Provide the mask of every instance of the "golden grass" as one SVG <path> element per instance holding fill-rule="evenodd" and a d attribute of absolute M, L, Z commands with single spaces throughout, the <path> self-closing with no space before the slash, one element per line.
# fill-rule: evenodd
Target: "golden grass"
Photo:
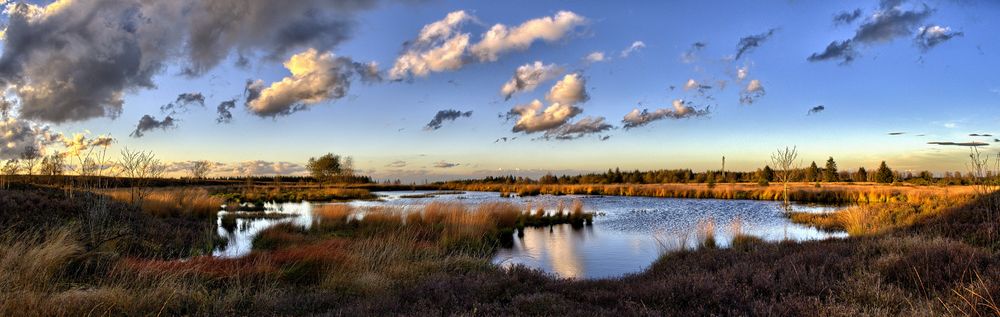
<path fill-rule="evenodd" d="M 588 195 L 637 196 L 671 198 L 745 199 L 779 201 L 783 199 L 783 187 L 779 184 L 760 186 L 755 184 L 739 183 L 717 184 L 711 188 L 706 184 L 584 184 L 580 185 L 492 184 L 461 184 L 453 183 L 444 185 L 447 189 L 477 191 L 496 191 L 506 195 L 512 193 L 522 195 L 548 194 L 553 195 Z M 918 186 L 910 184 L 890 185 L 880 185 L 868 183 L 824 183 L 820 188 L 811 183 L 789 183 L 789 199 L 793 201 L 831 203 L 859 203 L 913 201 L 918 201 L 942 195 L 969 194 L 976 192 L 972 186 Z"/>
<path fill-rule="evenodd" d="M 185 217 L 208 218 L 215 217 L 224 202 L 222 198 L 211 195 L 205 188 L 168 188 L 152 190 L 142 201 L 141 209 L 146 212 L 155 216 L 166 217 Z M 129 189 L 116 189 L 99 192 L 116 200 L 124 202 L 130 202 L 132 197 Z"/>

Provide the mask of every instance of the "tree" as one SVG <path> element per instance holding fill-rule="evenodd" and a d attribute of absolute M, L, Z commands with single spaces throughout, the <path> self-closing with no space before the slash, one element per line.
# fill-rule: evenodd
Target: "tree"
<path fill-rule="evenodd" d="M 806 181 L 811 182 L 818 181 L 819 179 L 820 171 L 816 163 L 813 161 L 806 171 Z"/>
<path fill-rule="evenodd" d="M 894 176 L 892 171 L 887 165 L 885 161 L 882 161 L 880 165 L 875 174 L 875 182 L 880 183 L 886 184 L 887 183 L 892 183 L 894 179 Z"/>
<path fill-rule="evenodd" d="M 828 157 L 825 168 L 823 172 L 824 177 L 824 181 L 829 182 L 835 182 L 839 181 L 839 177 L 836 163 L 832 157 Z"/>
<path fill-rule="evenodd" d="M 61 153 L 57 152 L 43 158 L 40 168 L 39 173 L 42 175 L 54 176 L 63 174 L 65 165 L 65 161 Z"/>
<path fill-rule="evenodd" d="M 798 166 L 797 160 L 798 157 L 797 148 L 793 146 L 790 150 L 787 146 L 784 150 L 779 149 L 771 155 L 771 164 L 776 166 L 779 170 L 776 174 L 778 180 L 782 182 L 783 186 L 783 196 L 785 207 L 789 206 L 788 191 L 788 183 L 791 178 L 792 170 Z"/>
<path fill-rule="evenodd" d="M 20 165 L 17 159 L 9 159 L 0 169 L 0 183 L 0 187 L 4 188 L 8 188 L 8 182 L 7 178 L 17 174 L 20 168 Z"/>
<path fill-rule="evenodd" d="M 763 168 L 761 176 L 763 180 L 769 182 L 774 180 L 774 172 L 769 165 L 767 165 Z"/>
<path fill-rule="evenodd" d="M 867 182 L 868 180 L 868 174 L 864 167 L 860 167 L 856 174 L 856 181 L 861 182 Z"/>
<path fill-rule="evenodd" d="M 153 179 L 161 177 L 166 170 L 165 166 L 158 160 L 152 152 L 138 151 L 129 150 L 127 147 L 121 150 L 121 157 L 117 164 L 123 176 L 129 178 L 131 183 L 130 189 L 131 203 L 137 205 L 141 205 L 142 201 L 151 191 L 149 185 Z"/>
<path fill-rule="evenodd" d="M 306 168 L 313 177 L 320 181 L 328 181 L 338 176 L 350 176 L 353 172 L 353 160 L 349 157 L 344 157 L 330 153 L 328 153 L 318 158 L 309 158 Z"/>
<path fill-rule="evenodd" d="M 204 179 L 208 174 L 211 170 L 213 164 L 208 161 L 203 160 L 199 161 L 194 161 L 190 163 L 189 169 L 191 173 L 193 178 L 198 179 Z"/>
<path fill-rule="evenodd" d="M 30 145 L 25 148 L 21 154 L 20 158 L 24 165 L 24 169 L 28 176 L 33 175 L 35 168 L 43 156 L 41 152 L 35 145 Z"/>

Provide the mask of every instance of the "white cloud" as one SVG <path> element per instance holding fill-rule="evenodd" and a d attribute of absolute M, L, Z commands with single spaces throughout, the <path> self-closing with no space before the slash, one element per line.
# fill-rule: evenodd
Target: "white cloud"
<path fill-rule="evenodd" d="M 765 91 L 763 86 L 758 79 L 752 79 L 749 83 L 744 90 L 740 93 L 740 100 L 741 104 L 750 104 L 754 103 L 757 99 L 765 95 Z"/>
<path fill-rule="evenodd" d="M 605 54 L 604 53 L 599 51 L 596 51 L 589 54 L 584 58 L 588 63 L 592 63 L 601 62 L 606 60 Z"/>
<path fill-rule="evenodd" d="M 563 72 L 563 68 L 553 64 L 546 65 L 539 61 L 534 61 L 536 62 L 523 65 L 517 68 L 512 78 L 501 87 L 501 93 L 506 99 L 510 99 L 512 95 L 522 92 L 532 91 L 539 85 L 544 82 L 554 79 Z"/>
<path fill-rule="evenodd" d="M 517 117 L 518 119 L 511 131 L 516 132 L 532 133 L 551 130 L 564 125 L 570 119 L 583 111 L 575 105 L 589 99 L 585 89 L 585 79 L 576 73 L 566 75 L 552 87 L 546 96 L 546 100 L 551 104 L 547 107 L 537 99 L 528 104 L 516 106 L 508 113 L 508 117 Z"/>
<path fill-rule="evenodd" d="M 561 11 L 550 17 L 545 17 L 529 20 L 516 27 L 512 28 L 502 24 L 496 24 L 482 36 L 482 40 L 471 47 L 471 53 L 480 61 L 496 61 L 501 54 L 516 50 L 526 50 L 534 41 L 543 40 L 547 42 L 553 42 L 559 40 L 576 27 L 587 22 L 585 18 L 569 11 Z"/>
<path fill-rule="evenodd" d="M 621 57 L 625 58 L 629 57 L 631 54 L 636 52 L 646 47 L 645 43 L 641 41 L 635 41 L 627 48 L 621 52 Z"/>
<path fill-rule="evenodd" d="M 247 87 L 252 96 L 247 102 L 247 106 L 250 111 L 258 116 L 271 117 L 290 114 L 303 109 L 307 106 L 329 100 L 343 98 L 347 93 L 350 86 L 350 77 L 356 72 L 361 74 L 363 78 L 369 76 L 372 68 L 378 68 L 373 64 L 363 64 L 354 62 L 348 58 L 334 56 L 331 52 L 321 53 L 314 49 L 310 49 L 294 55 L 282 65 L 292 74 L 265 88 L 260 80 L 252 83 Z"/>

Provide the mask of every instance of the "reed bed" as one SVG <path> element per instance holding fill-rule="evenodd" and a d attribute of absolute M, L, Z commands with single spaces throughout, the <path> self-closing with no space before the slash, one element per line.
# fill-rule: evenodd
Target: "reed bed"
<path fill-rule="evenodd" d="M 266 202 L 300 202 L 304 201 L 317 202 L 337 202 L 353 200 L 367 200 L 378 198 L 368 190 L 359 188 L 327 187 L 294 187 L 278 186 L 272 187 L 256 186 L 249 188 L 242 188 L 234 187 L 215 190 L 215 195 L 227 202 L 242 203 L 252 203 L 256 204 Z"/>
<path fill-rule="evenodd" d="M 222 198 L 212 195 L 205 188 L 168 188 L 166 189 L 156 189 L 149 192 L 141 201 L 141 209 L 149 214 L 160 217 L 181 217 L 204 218 L 214 218 L 224 202 Z M 98 192 L 120 202 L 132 202 L 132 192 L 128 189 L 112 189 Z"/>
<path fill-rule="evenodd" d="M 505 196 L 530 196 L 543 194 L 552 195 L 586 195 L 635 196 L 669 198 L 737 199 L 783 201 L 783 187 L 775 184 L 764 186 L 743 183 L 717 184 L 710 186 L 706 184 L 612 184 L 562 185 L 488 184 L 476 183 L 474 184 L 445 184 L 447 189 L 477 191 L 496 191 Z M 817 187 L 812 183 L 794 183 L 789 186 L 789 199 L 793 201 L 816 203 L 863 203 L 913 201 L 920 201 L 941 195 L 970 194 L 976 190 L 971 186 L 918 186 L 906 184 L 890 185 L 832 183 Z"/>

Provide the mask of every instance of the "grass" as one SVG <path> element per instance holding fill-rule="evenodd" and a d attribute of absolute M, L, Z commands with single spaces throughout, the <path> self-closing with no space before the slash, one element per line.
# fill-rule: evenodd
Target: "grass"
<path fill-rule="evenodd" d="M 231 259 L 184 255 L 184 262 L 167 257 L 179 255 L 173 238 L 198 222 L 180 212 L 149 212 L 111 200 L 100 203 L 102 195 L 81 195 L 71 201 L 56 189 L 0 191 L 0 222 L 6 229 L 0 237 L 0 315 L 574 315 L 870 315 L 879 316 L 996 315 L 1000 282 L 1000 259 L 996 249 L 997 210 L 982 197 L 969 195 L 914 197 L 821 215 L 789 215 L 799 221 L 839 225 L 853 233 L 850 238 L 821 241 L 767 243 L 745 234 L 743 223 L 735 220 L 728 228 L 734 240 L 731 248 L 711 248 L 717 224 L 705 219 L 695 234 L 701 247 L 665 253 L 645 271 L 619 278 L 567 281 L 519 266 L 503 268 L 490 264 L 490 256 L 510 231 L 536 217 L 538 208 L 501 203 L 476 205 L 430 204 L 417 211 L 389 208 L 355 209 L 342 204 L 314 208 L 314 222 L 308 229 L 289 224 L 276 226 L 262 232 L 249 256 Z M 90 236 L 111 228 L 139 226 L 125 239 L 93 249 Z M 584 207 L 580 204 L 551 208 L 541 214 L 558 219 L 583 219 Z M 100 228 L 88 226 L 96 206 L 104 206 Z"/>
<path fill-rule="evenodd" d="M 443 186 L 448 189 L 476 191 L 495 191 L 506 197 L 515 194 L 519 196 L 550 195 L 591 195 L 656 197 L 665 198 L 697 198 L 765 200 L 779 201 L 783 199 L 783 190 L 781 184 L 772 184 L 765 186 L 742 183 L 716 184 L 710 187 L 706 184 L 609 184 L 563 185 L 486 184 L 476 183 L 470 184 L 450 183 Z M 864 183 L 832 183 L 817 187 L 812 183 L 791 183 L 789 187 L 789 199 L 798 202 L 829 203 L 857 203 L 921 201 L 940 195 L 965 194 L 975 192 L 972 186 L 917 186 L 908 184 L 888 185 L 879 185 Z"/>
<path fill-rule="evenodd" d="M 141 202 L 141 209 L 146 212 L 159 217 L 182 217 L 205 218 L 214 218 L 224 202 L 221 198 L 211 195 L 208 190 L 201 188 L 165 188 L 152 190 Z M 113 189 L 99 192 L 118 201 L 125 202 L 131 202 L 131 192 L 127 189 Z"/>
<path fill-rule="evenodd" d="M 368 200 L 377 199 L 376 195 L 372 194 L 369 190 L 361 188 L 329 187 L 299 186 L 255 186 L 251 188 L 226 187 L 214 190 L 214 194 L 226 202 L 237 203 L 248 203 L 261 204 L 265 202 L 300 202 L 304 201 L 317 202 L 333 202 L 355 200 Z"/>

